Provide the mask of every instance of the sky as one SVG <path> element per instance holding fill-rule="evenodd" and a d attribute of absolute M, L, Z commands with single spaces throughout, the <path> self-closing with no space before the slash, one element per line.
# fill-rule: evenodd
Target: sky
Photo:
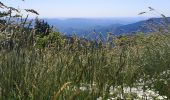
<path fill-rule="evenodd" d="M 160 15 L 153 15 L 155 14 L 148 12 L 150 13 L 140 16 L 137 14 L 144 11 L 149 11 L 148 7 L 151 7 L 162 13 L 167 16 L 170 16 L 170 0 L 24 0 L 26 1 L 18 0 L 0 0 L 0 1 L 9 6 L 16 7 L 21 9 L 30 8 L 28 9 L 33 9 L 39 12 L 39 17 L 46 18 L 92 18 L 96 18 L 115 17 L 141 17 L 152 16 L 157 17 Z"/>

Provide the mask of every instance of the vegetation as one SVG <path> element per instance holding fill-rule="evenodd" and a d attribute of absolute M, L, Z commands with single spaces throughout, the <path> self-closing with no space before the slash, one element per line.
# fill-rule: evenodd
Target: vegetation
<path fill-rule="evenodd" d="M 30 28 L 27 18 L 23 20 L 25 21 L 18 24 L 6 24 L 1 26 L 0 39 L 0 100 L 7 100 L 15 99 L 20 100 L 46 100 L 50 99 L 55 100 L 64 100 L 62 99 L 71 100 L 93 100 L 102 98 L 105 99 L 155 99 L 169 99 L 170 97 L 170 31 L 165 31 L 155 32 L 148 34 L 139 33 L 135 35 L 114 37 L 108 35 L 108 41 L 104 44 L 100 38 L 98 41 L 87 41 L 76 36 L 69 39 L 63 36 L 58 32 L 50 31 L 47 35 L 36 34 L 36 28 Z M 7 15 L 9 19 L 12 17 Z M 138 92 L 137 89 L 142 91 Z M 12 20 L 8 20 L 11 23 Z"/>

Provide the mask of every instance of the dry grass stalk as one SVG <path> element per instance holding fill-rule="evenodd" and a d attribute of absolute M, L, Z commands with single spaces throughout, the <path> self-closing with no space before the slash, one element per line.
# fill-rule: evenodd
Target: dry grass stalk
<path fill-rule="evenodd" d="M 54 94 L 54 95 L 52 99 L 53 100 L 57 100 L 60 95 L 61 95 L 65 88 L 71 84 L 73 82 L 69 82 L 65 83 L 64 85 L 61 85 L 63 86 L 59 89 L 60 90 L 55 93 Z"/>

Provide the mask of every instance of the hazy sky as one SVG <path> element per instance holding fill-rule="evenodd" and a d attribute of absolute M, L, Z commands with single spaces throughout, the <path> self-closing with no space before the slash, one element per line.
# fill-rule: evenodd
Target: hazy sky
<path fill-rule="evenodd" d="M 51 18 L 62 17 L 135 17 L 139 15 L 137 14 L 143 11 L 148 11 L 148 7 L 150 6 L 156 9 L 160 12 L 168 16 L 170 16 L 170 0 L 25 0 L 24 2 L 21 0 L 2 0 L 0 1 L 10 6 L 16 7 L 20 6 L 19 7 L 23 9 L 26 8 L 30 8 L 34 9 L 40 13 L 40 17 L 47 17 Z M 147 16 L 149 15 L 151 14 L 147 14 Z"/>

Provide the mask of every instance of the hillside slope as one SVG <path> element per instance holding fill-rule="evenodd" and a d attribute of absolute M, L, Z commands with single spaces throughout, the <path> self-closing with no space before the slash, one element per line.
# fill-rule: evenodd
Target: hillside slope
<path fill-rule="evenodd" d="M 153 30 L 150 29 L 156 26 L 163 26 L 169 24 L 170 20 L 170 16 L 169 18 L 168 16 L 166 22 L 164 18 L 153 18 L 146 20 L 137 22 L 132 24 L 124 25 L 119 27 L 114 31 L 115 35 L 124 34 L 132 33 L 137 32 L 143 32 L 145 33 L 153 31 Z"/>

